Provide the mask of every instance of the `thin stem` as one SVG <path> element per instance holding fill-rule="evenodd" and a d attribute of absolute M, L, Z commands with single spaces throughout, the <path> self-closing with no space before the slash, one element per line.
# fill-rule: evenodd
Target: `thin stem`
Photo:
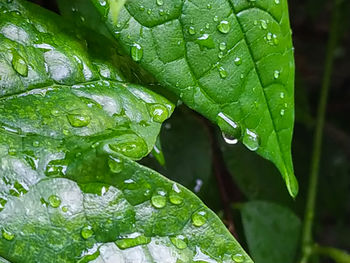
<path fill-rule="evenodd" d="M 308 191 L 302 238 L 302 256 L 301 263 L 307 263 L 312 252 L 312 248 L 313 242 L 312 233 L 314 218 L 315 204 L 316 200 L 319 170 L 322 147 L 322 142 L 324 127 L 327 103 L 330 86 L 334 60 L 334 51 L 337 45 L 338 39 L 339 11 L 340 0 L 335 0 L 332 17 L 330 32 L 326 57 L 324 73 L 321 92 L 319 100 L 317 119 L 315 130 L 313 151 L 312 156 L 309 186 Z"/>
<path fill-rule="evenodd" d="M 336 248 L 330 247 L 325 247 L 317 245 L 315 245 L 313 249 L 313 252 L 318 254 L 326 256 L 333 259 L 335 262 L 340 263 L 350 263 L 350 254 L 347 252 Z"/>

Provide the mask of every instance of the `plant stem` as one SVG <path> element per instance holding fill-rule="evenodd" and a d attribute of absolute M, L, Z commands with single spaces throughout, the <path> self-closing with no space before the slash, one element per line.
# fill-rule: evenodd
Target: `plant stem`
<path fill-rule="evenodd" d="M 315 210 L 315 206 L 317 193 L 318 180 L 320 161 L 322 149 L 322 143 L 324 126 L 328 97 L 331 81 L 334 59 L 334 51 L 337 45 L 338 39 L 339 11 L 340 0 L 335 0 L 334 4 L 327 50 L 325 64 L 324 73 L 321 92 L 319 100 L 317 119 L 315 130 L 314 140 L 309 183 L 306 207 L 303 230 L 302 237 L 302 256 L 301 263 L 307 263 L 312 252 L 313 242 L 312 233 Z"/>
<path fill-rule="evenodd" d="M 336 248 L 330 247 L 325 247 L 317 245 L 315 245 L 313 249 L 314 253 L 318 253 L 318 254 L 326 256 L 332 258 L 335 262 L 340 263 L 350 263 L 350 254 L 345 251 Z"/>

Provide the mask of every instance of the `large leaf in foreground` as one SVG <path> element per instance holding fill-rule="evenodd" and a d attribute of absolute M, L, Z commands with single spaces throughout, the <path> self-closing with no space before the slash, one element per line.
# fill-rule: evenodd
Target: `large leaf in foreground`
<path fill-rule="evenodd" d="M 118 56 L 108 41 L 104 40 L 104 53 L 94 46 L 87 46 L 85 41 L 76 39 L 75 32 L 70 32 L 68 27 L 59 16 L 25 2 L 21 4 L 17 1 L 10 3 L 0 3 L 1 14 L 0 21 L 0 130 L 2 134 L 0 142 L 4 144 L 11 155 L 24 150 L 24 143 L 29 141 L 38 148 L 35 152 L 42 154 L 41 148 L 47 149 L 61 147 L 68 151 L 76 147 L 89 147 L 106 141 L 116 150 L 133 159 L 140 159 L 149 153 L 152 149 L 163 121 L 170 116 L 174 106 L 162 97 L 140 86 L 128 84 L 124 81 L 133 75 L 129 72 L 122 57 Z M 24 136 L 29 137 L 22 142 Z"/>
<path fill-rule="evenodd" d="M 64 177 L 42 178 L 40 170 L 31 170 L 22 162 L 13 157 L 11 162 L 17 162 L 17 166 L 22 165 L 22 170 L 6 172 L 3 181 L 12 182 L 18 180 L 12 186 L 1 184 L 1 195 L 7 199 L 5 207 L 0 213 L 0 228 L 2 232 L 0 239 L 0 255 L 12 262 L 155 262 L 163 263 L 168 262 L 252 262 L 215 214 L 208 209 L 194 194 L 184 188 L 154 172 L 104 147 L 98 147 L 87 152 L 81 151 L 78 158 L 76 154 L 65 157 L 69 164 Z M 24 185 L 21 189 L 19 181 Z"/>
<path fill-rule="evenodd" d="M 251 150 L 274 162 L 280 171 L 292 196 L 297 195 L 298 187 L 294 174 L 291 153 L 291 143 L 294 119 L 294 62 L 290 28 L 289 24 L 287 0 L 277 0 L 252 1 L 244 0 L 215 0 L 210 1 L 192 0 L 167 0 L 155 1 L 139 0 L 127 1 L 117 19 L 116 14 L 120 7 L 116 1 L 107 1 L 91 0 L 102 16 L 110 30 L 134 60 L 138 62 L 155 77 L 165 87 L 173 91 L 189 106 L 219 125 L 225 134 L 239 139 Z"/>

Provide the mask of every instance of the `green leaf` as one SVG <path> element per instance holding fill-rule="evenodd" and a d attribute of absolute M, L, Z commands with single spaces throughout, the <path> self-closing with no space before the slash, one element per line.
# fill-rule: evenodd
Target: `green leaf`
<path fill-rule="evenodd" d="M 116 55 L 106 62 L 96 53 L 91 54 L 83 40 L 78 40 L 61 18 L 30 3 L 15 0 L 10 2 L 0 2 L 0 150 L 0 262 L 23 262 L 125 262 L 230 262 L 234 259 L 248 263 L 252 262 L 216 215 L 211 211 L 191 192 L 155 172 L 136 163 L 131 159 L 140 159 L 152 150 L 160 129 L 160 124 L 173 112 L 173 105 L 162 97 L 140 86 L 128 83 Z M 104 39 L 107 53 L 109 49 L 108 41 Z"/>
<path fill-rule="evenodd" d="M 235 1 L 229 0 L 199 1 L 172 0 L 154 1 L 138 0 L 128 1 L 120 12 L 118 21 L 114 15 L 113 0 L 105 1 L 91 0 L 106 23 L 110 31 L 130 56 L 148 71 L 166 88 L 172 91 L 189 106 L 219 125 L 226 136 L 233 136 L 241 141 L 251 150 L 274 162 L 280 171 L 292 196 L 297 196 L 298 186 L 294 174 L 291 153 L 291 143 L 294 119 L 294 63 L 287 0 L 275 0 L 253 1 L 243 0 Z"/>
<path fill-rule="evenodd" d="M 132 75 L 124 65 L 124 58 L 117 55 L 112 45 L 105 39 L 105 53 L 101 56 L 98 49 L 93 45 L 86 46 L 83 40 L 78 40 L 75 35 L 69 33 L 68 26 L 62 22 L 62 18 L 27 3 L 20 4 L 16 1 L 10 4 L 1 3 L 0 33 L 0 130 L 1 134 L 0 142 L 4 144 L 10 154 L 26 151 L 27 146 L 19 141 L 25 136 L 37 149 L 33 154 L 42 154 L 41 150 L 60 147 L 70 151 L 77 147 L 91 147 L 99 143 L 103 143 L 133 159 L 140 159 L 145 156 L 152 150 L 163 121 L 169 117 L 173 110 L 173 105 L 165 99 L 141 86 L 129 84 L 125 81 Z"/>
<path fill-rule="evenodd" d="M 36 171 L 28 169 L 23 160 L 13 157 L 9 157 L 1 162 L 13 163 L 22 168 L 9 172 L 1 170 L 2 177 L 7 183 L 1 184 L 0 193 L 8 201 L 0 214 L 0 228 L 2 232 L 0 239 L 0 256 L 14 262 L 87 262 L 95 258 L 98 263 L 108 258 L 114 262 L 124 261 L 144 262 L 233 262 L 231 257 L 239 257 L 240 262 L 252 262 L 215 214 L 208 209 L 194 194 L 177 184 L 119 154 L 109 151 L 101 146 L 91 150 L 80 152 L 79 156 L 67 156 L 65 161 L 69 163 L 64 177 L 55 177 L 43 178 L 41 168 Z"/>
<path fill-rule="evenodd" d="M 256 263 L 265 263 L 278 262 L 293 263 L 295 259 L 298 246 L 299 237 L 301 232 L 301 223 L 299 218 L 289 209 L 272 203 L 261 201 L 255 201 L 244 204 L 242 208 L 242 221 L 250 253 Z"/>

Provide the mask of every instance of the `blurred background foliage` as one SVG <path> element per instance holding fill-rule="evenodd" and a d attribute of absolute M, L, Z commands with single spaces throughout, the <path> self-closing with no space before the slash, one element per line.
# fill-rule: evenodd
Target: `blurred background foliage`
<path fill-rule="evenodd" d="M 296 111 L 296 119 L 293 146 L 293 154 L 295 171 L 300 184 L 300 192 L 295 201 L 291 199 L 277 170 L 272 164 L 244 148 L 241 144 L 229 145 L 225 143 L 218 129 L 194 112 L 182 105 L 178 107 L 171 119 L 163 126 L 158 146 L 152 154 L 141 162 L 192 190 L 212 209 L 218 213 L 230 230 L 250 253 L 256 263 L 294 263 L 300 256 L 300 241 L 301 227 L 304 214 L 317 108 L 323 76 L 332 9 L 335 0 L 289 0 L 291 25 L 293 30 L 296 65 L 295 107 Z M 350 252 L 350 71 L 350 0 L 343 0 L 339 15 L 341 23 L 338 29 L 338 43 L 334 56 L 335 60 L 328 103 L 319 180 L 314 230 L 315 241 L 323 246 L 335 247 Z M 57 12 L 57 7 L 54 0 L 32 1 Z M 336 262 L 327 257 L 314 255 L 309 262 L 320 263 Z M 338 262 L 350 262 L 342 259 L 338 257 Z"/>

